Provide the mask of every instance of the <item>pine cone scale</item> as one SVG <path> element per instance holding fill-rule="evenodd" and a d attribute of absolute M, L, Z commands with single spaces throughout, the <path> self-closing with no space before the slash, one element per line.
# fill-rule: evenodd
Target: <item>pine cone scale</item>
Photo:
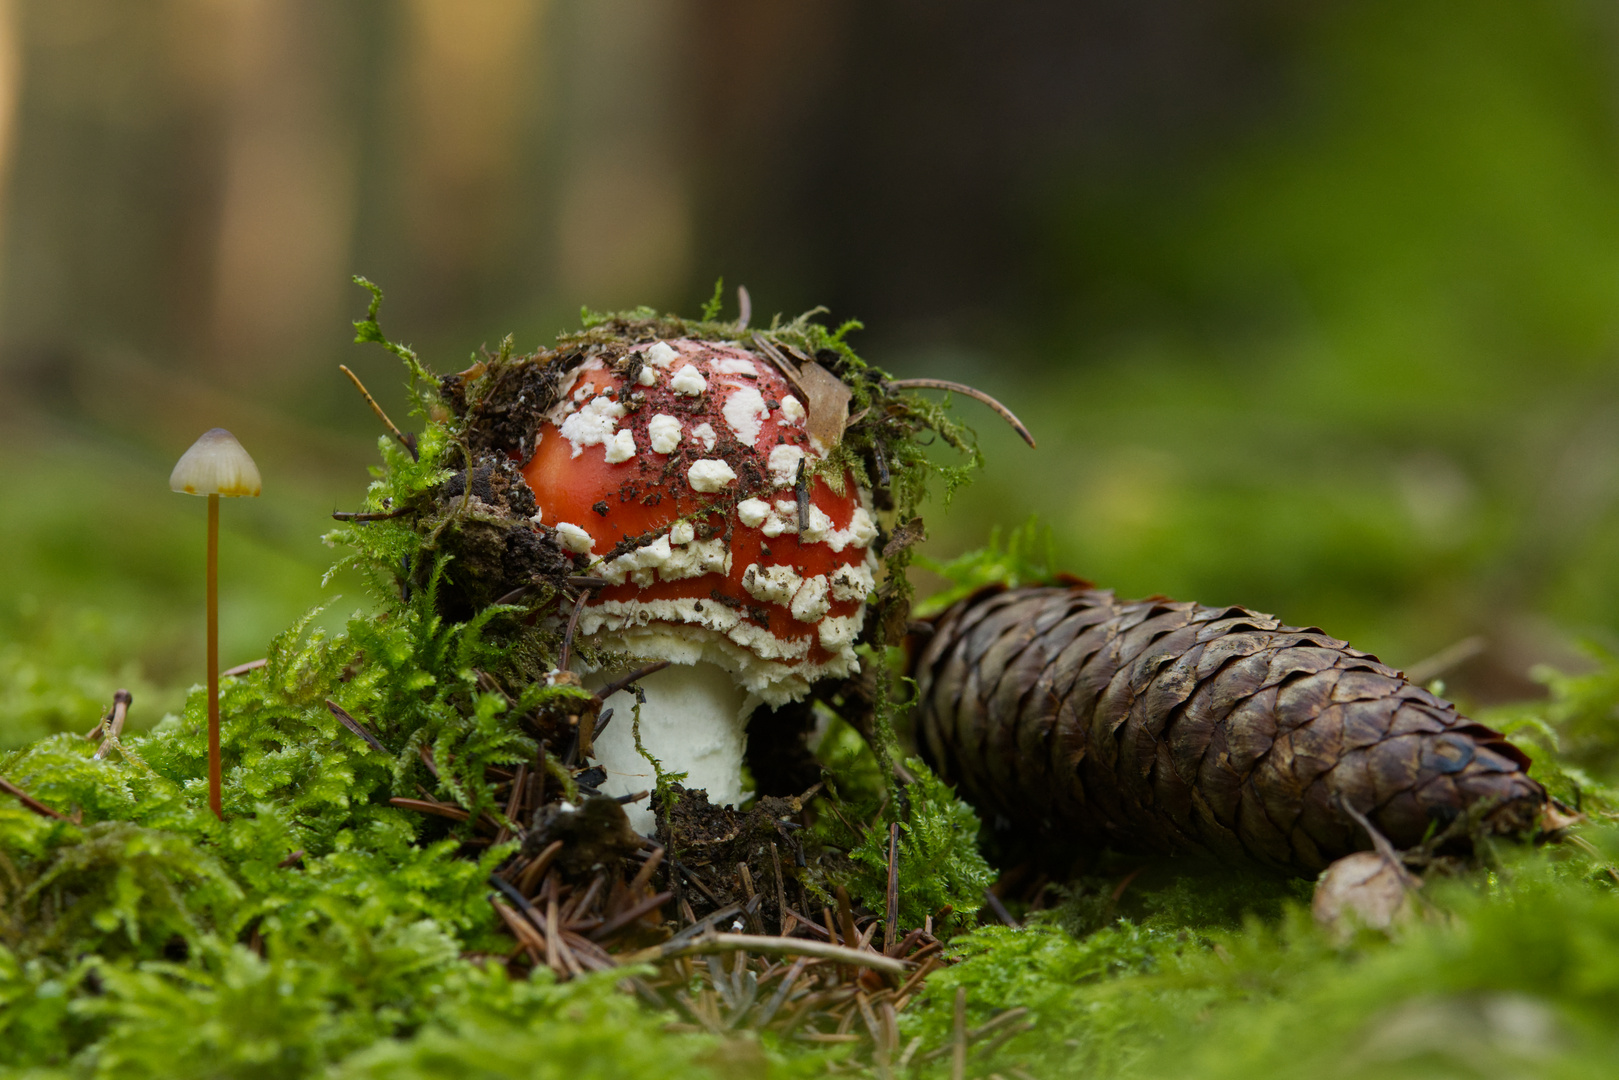
<path fill-rule="evenodd" d="M 1401 713 L 1416 716 L 1414 710 L 1402 709 L 1399 701 L 1386 699 L 1345 703 L 1333 702 L 1328 706 L 1339 719 L 1344 731 L 1343 743 L 1346 750 L 1373 746 L 1384 739 L 1393 731 Z"/>

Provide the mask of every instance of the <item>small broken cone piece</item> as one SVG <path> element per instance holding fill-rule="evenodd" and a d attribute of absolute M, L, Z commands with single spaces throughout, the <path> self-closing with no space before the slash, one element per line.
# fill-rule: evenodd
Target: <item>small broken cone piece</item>
<path fill-rule="evenodd" d="M 1358 851 L 1334 861 L 1322 873 L 1314 892 L 1312 910 L 1315 921 L 1340 941 L 1351 937 L 1357 928 L 1384 930 L 1411 917 L 1414 892 L 1422 886 L 1422 880 L 1409 872 L 1397 859 L 1379 851 Z"/>
<path fill-rule="evenodd" d="M 214 428 L 204 433 L 181 457 L 170 474 L 171 491 L 203 496 L 216 495 L 228 497 L 260 496 L 261 490 L 261 477 L 254 461 L 232 434 L 224 428 Z"/>
<path fill-rule="evenodd" d="M 587 572 L 609 581 L 584 607 L 578 633 L 599 646 L 677 664 L 642 682 L 649 699 L 641 717 L 642 741 L 668 772 L 692 772 L 687 786 L 704 787 L 716 804 L 739 798 L 742 731 L 749 710 L 760 701 L 777 706 L 802 697 L 817 678 L 846 676 L 859 670 L 853 644 L 863 622 L 865 598 L 874 585 L 876 524 L 852 475 L 845 472 L 836 488 L 819 475 L 801 484 L 808 504 L 799 506 L 800 479 L 827 451 L 806 429 L 806 405 L 769 360 L 732 345 L 683 339 L 639 345 L 612 365 L 595 356 L 563 376 L 559 402 L 536 437 L 536 450 L 523 471 L 538 500 L 540 519 L 576 554 L 594 556 Z M 647 788 L 649 767 L 633 748 L 629 697 L 611 703 L 619 717 L 597 748 L 610 773 L 607 790 L 626 793 Z M 638 828 L 650 824 L 649 810 L 631 812 Z M 725 675 L 678 668 L 721 668 Z"/>

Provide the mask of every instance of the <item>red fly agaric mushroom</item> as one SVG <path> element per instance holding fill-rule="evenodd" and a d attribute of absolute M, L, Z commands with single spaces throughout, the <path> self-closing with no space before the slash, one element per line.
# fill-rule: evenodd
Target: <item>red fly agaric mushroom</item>
<path fill-rule="evenodd" d="M 261 478 L 255 463 L 230 432 L 220 427 L 204 433 L 182 456 L 171 473 L 170 486 L 174 492 L 208 496 L 208 514 L 206 567 L 209 805 L 216 817 L 222 818 L 218 691 L 219 672 L 218 651 L 218 597 L 217 580 L 218 510 L 220 497 L 258 496 L 261 491 Z"/>
<path fill-rule="evenodd" d="M 803 697 L 816 679 L 854 674 L 860 666 L 853 648 L 873 581 L 875 524 L 852 475 L 810 475 L 827 450 L 806 429 L 806 405 L 771 361 L 732 345 L 684 339 L 638 346 L 610 365 L 597 355 L 566 374 L 524 473 L 540 505 L 540 518 L 569 550 L 590 558 L 588 572 L 608 581 L 583 607 L 578 633 L 600 647 L 673 663 L 641 684 L 648 698 L 640 719 L 643 744 L 667 771 L 688 773 L 686 786 L 705 789 L 715 804 L 734 804 L 740 797 L 744 724 L 757 704 L 779 705 Z M 621 722 L 606 729 L 594 748 L 608 775 L 605 791 L 620 795 L 652 787 L 652 767 L 635 751 L 629 718 L 632 701 L 615 702 Z M 631 819 L 645 832 L 652 824 L 645 808 Z"/>

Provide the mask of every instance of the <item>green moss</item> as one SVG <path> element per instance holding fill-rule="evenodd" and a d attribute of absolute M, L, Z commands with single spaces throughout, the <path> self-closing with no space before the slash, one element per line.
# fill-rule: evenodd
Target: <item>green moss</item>
<path fill-rule="evenodd" d="M 1591 1076 L 1611 1073 L 1619 1053 L 1611 1018 L 1619 1002 L 1619 896 L 1601 863 L 1619 847 L 1619 835 L 1607 828 L 1591 836 L 1603 855 L 1595 858 L 1563 850 L 1516 850 L 1499 873 L 1430 885 L 1431 916 L 1389 936 L 1370 932 L 1339 946 L 1316 928 L 1302 900 L 1288 900 L 1235 926 L 1225 925 L 1228 895 L 1201 906 L 1190 888 L 1142 922 L 1123 919 L 1075 938 L 1047 919 L 1020 930 L 988 927 L 957 941 L 964 961 L 929 978 L 921 1007 L 901 1015 L 903 1035 L 931 1048 L 948 1044 L 956 990 L 966 989 L 969 1028 L 982 1024 L 1011 1007 L 1025 1008 L 1027 1029 L 973 1064 L 977 1071 L 1054 1076 L 1241 1078 L 1334 1076 L 1367 1077 Z M 922 1075 L 948 1076 L 947 1056 L 924 1070 Z"/>
<path fill-rule="evenodd" d="M 1056 564 L 1050 527 L 1041 527 L 1037 519 L 1031 517 L 1022 525 L 1003 532 L 999 526 L 992 526 L 986 545 L 945 562 L 919 556 L 918 565 L 944 578 L 949 584 L 929 596 L 917 613 L 925 617 L 941 613 L 960 600 L 986 587 L 1015 588 L 1026 585 L 1046 584 L 1054 580 Z"/>
<path fill-rule="evenodd" d="M 798 1041 L 680 1034 L 608 978 L 514 980 L 506 975 L 486 881 L 510 845 L 468 857 L 456 825 L 391 807 L 389 797 L 416 790 L 499 819 L 485 767 L 533 758 L 538 747 L 513 718 L 577 708 L 579 691 L 531 677 L 553 661 L 556 637 L 526 620 L 555 598 L 547 592 L 454 618 L 440 601 L 460 569 L 447 538 L 466 521 L 466 502 L 435 494 L 470 458 L 470 443 L 424 364 L 381 334 L 374 295 L 358 337 L 383 344 L 405 361 L 420 425 L 414 453 L 385 439 L 366 509 L 400 517 L 344 524 L 328 535 L 374 590 L 377 608 L 326 634 L 308 616 L 271 642 L 265 667 L 223 683 L 226 822 L 206 812 L 203 694 L 147 733 L 129 733 L 101 759 L 83 738 L 57 734 L 0 755 L 0 774 L 70 818 L 52 820 L 0 799 L 0 1073 L 45 1077 L 691 1076 L 820 1074 L 844 1052 Z M 969 1028 L 1024 1008 L 996 1046 L 975 1045 L 969 1074 L 1109 1077 L 1606 1075 L 1619 1059 L 1611 1018 L 1619 1008 L 1619 830 L 1604 824 L 1619 739 L 1619 659 L 1603 654 L 1592 676 L 1550 677 L 1551 701 L 1489 716 L 1536 749 L 1538 774 L 1593 817 L 1580 846 L 1502 850 L 1495 869 L 1428 885 L 1428 919 L 1339 945 L 1314 928 L 1297 882 L 1186 866 L 1096 859 L 1023 928 L 976 928 L 950 942 L 956 962 L 933 974 L 898 1020 L 917 1075 L 947 1076 L 956 991 L 964 989 Z M 969 929 L 991 871 L 977 848 L 978 818 L 890 737 L 903 712 L 879 680 L 864 700 L 852 689 L 825 706 L 871 709 L 871 744 L 839 719 L 820 750 L 836 794 L 814 838 L 848 853 L 845 885 L 872 911 L 886 909 L 889 825 L 898 824 L 899 921 L 911 926 L 949 906 Z M 821 358 L 848 381 L 865 416 L 850 428 L 846 460 L 858 473 L 884 453 L 899 521 L 915 514 L 926 487 L 963 476 L 907 456 L 924 429 L 971 447 L 932 406 L 892 394 L 836 331 L 804 318 L 751 333 Z M 942 570 L 958 594 L 997 581 L 1047 581 L 1051 567 L 1032 525 Z M 590 318 L 573 343 L 599 336 L 738 336 L 712 306 L 690 323 L 642 311 Z M 334 718 L 328 700 L 358 719 L 383 745 L 376 751 Z M 907 594 L 897 581 L 877 610 L 903 614 Z M 876 641 L 866 643 L 871 671 L 892 656 Z M 506 345 L 489 366 L 518 362 Z"/>
<path fill-rule="evenodd" d="M 898 926 L 921 927 L 933 916 L 941 936 L 972 922 L 995 875 L 977 845 L 981 824 L 975 811 L 963 801 L 918 758 L 906 758 L 902 765 L 913 781 L 898 788 L 884 781 L 895 772 L 882 766 L 870 743 L 840 719 L 831 725 L 817 753 L 826 768 L 830 799 L 835 809 L 816 818 L 815 840 L 848 853 L 851 865 L 845 884 L 853 898 L 875 912 L 887 914 L 887 891 L 891 824 L 899 824 L 897 855 Z"/>

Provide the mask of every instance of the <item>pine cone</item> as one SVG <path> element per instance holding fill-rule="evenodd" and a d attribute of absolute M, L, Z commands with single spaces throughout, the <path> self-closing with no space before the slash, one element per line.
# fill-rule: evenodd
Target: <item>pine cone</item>
<path fill-rule="evenodd" d="M 1548 796 L 1527 774 L 1528 758 L 1498 732 L 1472 721 L 1398 672 L 1314 628 L 1297 629 L 1255 612 L 1154 599 L 1120 603 L 1111 592 L 1076 586 L 1026 588 L 978 594 L 945 611 L 913 666 L 919 692 L 916 736 L 929 763 L 977 806 L 1067 845 L 1205 855 L 1310 875 L 1370 842 L 1345 806 L 1363 815 L 1399 848 L 1409 848 L 1467 814 L 1466 833 L 1518 834 L 1532 829 Z"/>

